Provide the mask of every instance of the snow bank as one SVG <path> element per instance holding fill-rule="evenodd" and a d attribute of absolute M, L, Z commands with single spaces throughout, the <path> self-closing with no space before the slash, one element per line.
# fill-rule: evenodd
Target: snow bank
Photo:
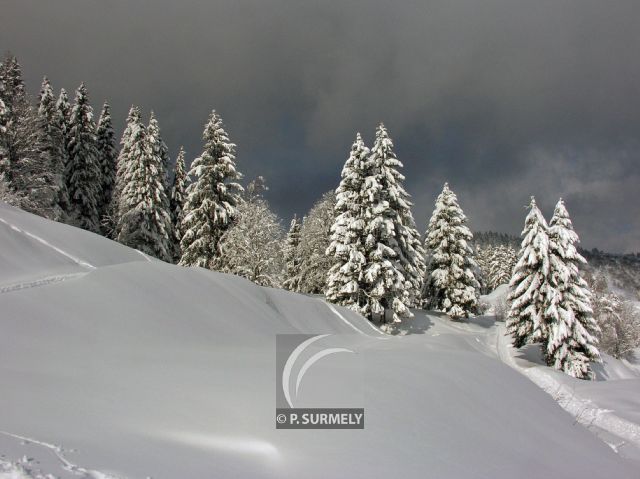
<path fill-rule="evenodd" d="M 487 318 L 468 324 L 451 322 L 418 312 L 411 333 L 401 337 L 383 335 L 360 316 L 319 299 L 260 287 L 237 277 L 146 260 L 136 252 L 99 237 L 1 206 L 0 216 L 9 226 L 0 228 L 0 265 L 0 285 L 12 285 L 63 274 L 75 274 L 67 280 L 9 289 L 0 294 L 0 430 L 9 433 L 0 439 L 0 477 L 39 477 L 37 469 L 62 477 L 181 478 L 235 477 L 304 478 L 350 477 L 533 478 L 543 477 L 637 478 L 637 464 L 624 460 L 558 406 L 555 401 L 517 371 L 501 363 L 489 340 L 493 321 Z M 328 356 L 310 369 L 302 385 L 302 400 L 330 404 L 337 392 L 360 385 L 365 417 L 365 430 L 275 430 L 275 335 L 279 333 L 329 334 L 357 353 L 362 369 L 345 370 L 344 363 Z M 31 473 L 21 460 L 25 454 L 39 464 Z"/>

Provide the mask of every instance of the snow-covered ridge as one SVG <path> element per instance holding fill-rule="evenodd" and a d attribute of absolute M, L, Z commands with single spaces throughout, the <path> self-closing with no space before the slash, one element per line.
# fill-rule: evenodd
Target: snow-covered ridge
<path fill-rule="evenodd" d="M 0 477 L 110 477 L 127 478 L 290 477 L 523 478 L 530 477 L 633 478 L 638 464 L 621 456 L 581 425 L 533 382 L 496 358 L 495 325 L 489 317 L 467 325 L 420 312 L 401 336 L 385 336 L 360 316 L 315 298 L 257 286 L 240 278 L 195 268 L 183 268 L 147 259 L 135 251 L 92 234 L 0 205 L 0 286 L 5 288 L 0 300 L 0 429 L 10 435 L 0 435 Z M 336 393 L 362 383 L 362 404 L 366 417 L 364 430 L 320 431 L 275 430 L 275 335 L 279 333 L 327 334 L 354 350 L 364 366 L 355 378 L 334 358 L 323 359 L 307 372 L 301 388 L 301 402 L 330 404 Z M 62 451 L 64 461 L 56 457 L 54 451 Z"/>

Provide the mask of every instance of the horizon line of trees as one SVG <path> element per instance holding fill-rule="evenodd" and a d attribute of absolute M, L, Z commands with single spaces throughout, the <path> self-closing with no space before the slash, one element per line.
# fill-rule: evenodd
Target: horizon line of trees
<path fill-rule="evenodd" d="M 262 176 L 243 187 L 233 145 L 218 113 L 212 111 L 203 131 L 203 151 L 186 170 L 184 149 L 180 149 L 173 168 L 154 112 L 144 125 L 139 107 L 131 106 L 118 150 L 108 102 L 104 102 L 98 122 L 94 121 L 86 87 L 81 83 L 72 106 L 63 88 L 56 99 L 49 81 L 44 79 L 36 107 L 31 105 L 17 60 L 9 55 L 0 66 L 0 198 L 33 213 L 101 234 L 164 261 L 236 274 L 262 285 L 309 294 L 323 294 L 329 301 L 352 309 L 387 328 L 411 315 L 411 307 L 441 311 L 455 321 L 479 313 L 479 295 L 508 282 L 510 287 L 507 327 L 516 347 L 539 342 L 548 365 L 579 378 L 592 377 L 590 363 L 601 360 L 597 345 L 603 329 L 594 318 L 591 293 L 579 270 L 586 262 L 576 249 L 578 238 L 561 199 L 548 226 L 532 198 L 519 252 L 509 245 L 490 245 L 473 249 L 473 237 L 457 197 L 446 182 L 437 200 L 424 236 L 418 232 L 394 145 L 383 123 L 378 126 L 371 149 L 358 133 L 343 168 L 337 190 L 325 194 L 301 220 L 294 216 L 288 234 L 262 194 L 267 188 Z M 621 310 L 609 296 L 601 316 L 618 319 Z M 636 341 L 627 339 L 621 355 Z"/>

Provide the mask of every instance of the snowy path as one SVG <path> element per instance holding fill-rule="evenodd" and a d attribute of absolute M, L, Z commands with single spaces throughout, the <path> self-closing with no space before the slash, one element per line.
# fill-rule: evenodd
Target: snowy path
<path fill-rule="evenodd" d="M 78 265 L 84 268 L 91 269 L 95 269 L 95 266 L 74 256 L 69 253 L 58 247 L 53 245 L 44 239 L 32 233 L 18 227 L 12 224 L 4 219 L 0 217 L 0 223 L 4 224 L 16 232 L 24 235 L 40 243 L 77 264 Z"/>
<path fill-rule="evenodd" d="M 433 314 L 426 313 L 426 317 L 432 324 L 428 329 L 432 329 L 430 336 L 438 336 L 451 334 L 465 338 L 465 342 L 471 347 L 482 353 L 495 358 L 525 376 L 549 395 L 578 422 L 588 428 L 615 451 L 627 457 L 640 458 L 640 425 L 618 415 L 612 410 L 600 407 L 594 399 L 586 396 L 584 391 L 575 389 L 572 385 L 573 380 L 543 365 L 516 357 L 519 351 L 512 347 L 511 340 L 506 332 L 504 323 L 480 324 L 487 319 L 479 318 L 471 319 L 468 323 L 451 321 Z M 416 311 L 416 317 L 420 318 L 424 312 Z"/>
<path fill-rule="evenodd" d="M 497 324 L 490 333 L 495 335 L 494 343 L 497 356 L 499 360 L 526 376 L 533 382 L 556 400 L 560 406 L 568 412 L 580 423 L 594 432 L 618 453 L 623 446 L 632 445 L 640 450 L 640 426 L 616 415 L 613 411 L 599 407 L 593 400 L 580 396 L 573 388 L 554 377 L 558 374 L 543 366 L 524 367 L 519 365 L 514 355 L 515 351 L 506 332 L 504 324 Z M 603 431 L 616 438 L 620 439 L 616 442 L 611 442 L 613 438 L 605 437 L 598 431 Z"/>
<path fill-rule="evenodd" d="M 40 450 L 35 453 L 44 452 L 53 456 L 58 466 L 72 477 L 76 477 L 84 479 L 124 479 L 119 476 L 88 469 L 79 466 L 73 463 L 65 457 L 66 450 L 60 446 L 15 434 L 4 431 L 0 431 L 0 435 L 19 441 L 22 446 L 35 446 Z M 5 456 L 0 459 L 0 479 L 49 479 L 55 477 L 61 477 L 59 470 L 54 474 L 52 470 L 45 471 L 41 468 L 56 466 L 45 459 L 37 460 L 34 456 L 35 454 L 30 450 L 28 454 L 24 454 L 19 460 L 9 462 Z"/>
<path fill-rule="evenodd" d="M 68 274 L 64 274 L 49 276 L 32 280 L 4 285 L 0 285 L 0 294 L 47 285 L 78 278 L 88 274 L 86 273 L 70 273 Z"/>

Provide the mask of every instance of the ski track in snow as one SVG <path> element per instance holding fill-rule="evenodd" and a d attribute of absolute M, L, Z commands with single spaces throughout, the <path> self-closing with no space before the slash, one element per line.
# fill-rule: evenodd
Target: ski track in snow
<path fill-rule="evenodd" d="M 73 463 L 66 458 L 65 453 L 65 449 L 60 446 L 41 441 L 4 431 L 0 431 L 0 434 L 19 440 L 23 443 L 37 445 L 52 453 L 60 463 L 63 469 L 83 479 L 124 479 L 123 477 L 84 468 Z M 52 474 L 32 470 L 29 465 L 30 461 L 25 454 L 23 460 L 13 463 L 0 460 L 0 479 L 41 479 L 39 478 L 47 479 L 57 477 Z"/>
<path fill-rule="evenodd" d="M 45 277 L 23 282 L 9 284 L 7 285 L 0 285 L 0 294 L 47 285 L 65 281 L 86 275 L 88 273 L 71 273 L 67 274 L 63 274 Z"/>
<path fill-rule="evenodd" d="M 49 248 L 55 251 L 59 254 L 69 259 L 80 266 L 84 268 L 92 269 L 96 269 L 96 267 L 89 263 L 80 259 L 57 247 L 51 244 L 42 238 L 34 234 L 20 228 L 10 223 L 4 219 L 0 217 L 0 222 L 4 224 L 13 230 L 19 233 L 29 237 Z"/>
<path fill-rule="evenodd" d="M 503 325 L 496 327 L 495 348 L 498 359 L 507 365 L 524 375 L 553 398 L 558 404 L 575 418 L 578 422 L 598 435 L 594 428 L 603 430 L 623 440 L 621 444 L 614 445 L 605 441 L 618 454 L 621 446 L 631 444 L 640 449 L 640 425 L 631 422 L 614 414 L 613 411 L 601 408 L 590 399 L 579 397 L 571 387 L 554 378 L 552 373 L 548 372 L 541 366 L 536 366 L 529 368 L 524 368 L 518 365 L 511 351 L 513 349 L 507 340 L 507 336 Z"/>
<path fill-rule="evenodd" d="M 357 327 L 343 316 L 333 305 L 324 300 L 320 300 L 327 306 L 329 310 L 343 322 L 360 334 L 365 336 L 372 337 L 371 335 L 363 331 Z M 385 334 L 377 329 L 377 328 L 367 321 L 367 324 L 379 335 L 373 336 L 378 339 L 390 339 Z"/>
<path fill-rule="evenodd" d="M 147 255 L 141 251 L 136 249 L 135 251 L 139 254 L 144 257 L 147 262 L 152 262 L 152 259 Z"/>

